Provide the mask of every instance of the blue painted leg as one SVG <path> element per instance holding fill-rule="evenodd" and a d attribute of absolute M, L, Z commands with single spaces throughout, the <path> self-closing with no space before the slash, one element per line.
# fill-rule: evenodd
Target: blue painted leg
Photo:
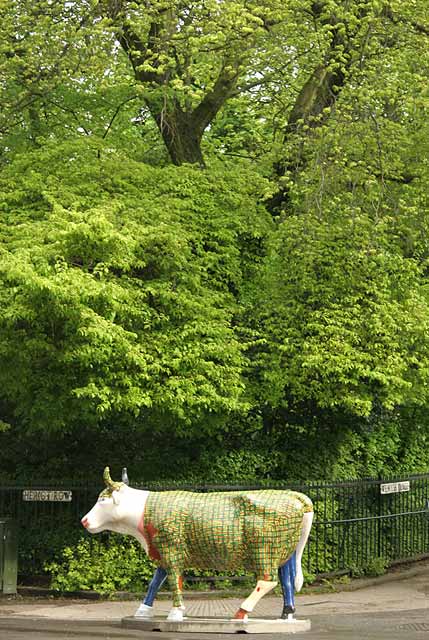
<path fill-rule="evenodd" d="M 295 608 L 294 593 L 295 589 L 294 585 L 296 573 L 296 554 L 294 552 L 287 562 L 279 568 L 278 572 L 283 594 L 283 598 L 284 604 L 281 618 L 286 619 L 287 617 L 295 612 Z"/>
<path fill-rule="evenodd" d="M 164 582 L 167 576 L 166 570 L 160 567 L 158 567 L 155 572 L 153 577 L 149 585 L 148 590 L 144 599 L 143 602 L 146 606 L 152 606 L 158 591 Z"/>

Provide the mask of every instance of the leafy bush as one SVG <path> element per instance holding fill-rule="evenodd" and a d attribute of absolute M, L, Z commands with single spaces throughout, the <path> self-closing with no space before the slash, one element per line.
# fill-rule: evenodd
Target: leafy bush
<path fill-rule="evenodd" d="M 387 559 L 383 557 L 375 557 L 368 560 L 364 565 L 356 565 L 354 564 L 350 566 L 350 575 L 355 578 L 367 576 L 370 577 L 377 577 L 385 574 L 387 568 L 389 563 Z"/>
<path fill-rule="evenodd" d="M 40 578 L 45 571 L 46 565 L 62 555 L 65 544 L 69 548 L 73 548 L 79 543 L 80 530 L 73 519 L 65 512 L 61 513 L 62 520 L 52 517 L 52 514 L 40 514 L 30 507 L 34 506 L 30 503 L 25 505 L 25 512 L 19 519 L 19 542 L 18 546 L 19 560 L 19 571 L 22 576 Z M 25 526 L 25 516 L 29 518 L 33 517 L 38 526 L 31 527 Z"/>
<path fill-rule="evenodd" d="M 52 575 L 51 588 L 61 592 L 83 590 L 93 590 L 109 596 L 118 590 L 127 590 L 135 592 L 141 592 L 151 579 L 154 569 L 153 565 L 146 556 L 137 541 L 130 539 L 125 539 L 111 535 L 108 544 L 101 541 L 82 538 L 75 547 L 65 547 L 62 553 L 60 561 L 46 564 L 44 569 Z"/>
<path fill-rule="evenodd" d="M 11 415 L 19 414 L 21 424 L 34 429 L 67 432 L 70 427 L 120 421 L 182 433 L 212 431 L 217 424 L 210 416 L 225 416 L 246 411 L 248 405 L 243 396 L 244 349 L 235 325 L 243 281 L 256 269 L 246 247 L 253 239 L 258 245 L 269 229 L 269 219 L 256 202 L 265 182 L 236 168 L 227 173 L 214 167 L 211 175 L 190 167 L 156 169 L 115 156 L 99 160 L 85 148 L 65 146 L 61 149 L 45 149 L 11 167 L 1 177 L 0 208 L 2 212 L 0 266 L 0 354 L 4 365 L 0 373 L 0 401 Z"/>
<path fill-rule="evenodd" d="M 296 403 L 313 403 L 318 407 L 343 411 L 349 415 L 369 417 L 379 407 L 389 411 L 404 403 L 423 404 L 427 399 L 426 373 L 429 360 L 427 341 L 428 299 L 421 287 L 423 272 L 418 263 L 403 256 L 394 244 L 387 228 L 379 228 L 376 244 L 373 223 L 369 217 L 347 217 L 347 209 L 341 210 L 322 220 L 290 216 L 279 228 L 266 264 L 265 287 L 254 313 L 258 327 L 263 323 L 266 342 L 256 362 L 260 370 L 258 392 L 263 400 L 273 406 L 290 406 L 292 400 Z"/>
<path fill-rule="evenodd" d="M 383 557 L 375 557 L 368 561 L 364 568 L 365 575 L 372 577 L 380 576 L 384 574 L 388 565 L 387 559 Z"/>

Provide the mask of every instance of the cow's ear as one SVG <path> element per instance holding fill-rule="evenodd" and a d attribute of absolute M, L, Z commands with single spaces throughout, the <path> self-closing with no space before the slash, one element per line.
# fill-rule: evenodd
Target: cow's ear
<path fill-rule="evenodd" d="M 119 492 L 118 490 L 114 490 L 112 493 L 113 504 L 118 505 L 120 500 L 119 499 Z"/>

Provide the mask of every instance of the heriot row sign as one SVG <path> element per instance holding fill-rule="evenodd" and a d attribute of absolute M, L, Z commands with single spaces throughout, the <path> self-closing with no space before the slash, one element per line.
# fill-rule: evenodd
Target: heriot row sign
<path fill-rule="evenodd" d="M 72 491 L 44 490 L 24 490 L 21 498 L 25 501 L 54 502 L 72 502 Z"/>

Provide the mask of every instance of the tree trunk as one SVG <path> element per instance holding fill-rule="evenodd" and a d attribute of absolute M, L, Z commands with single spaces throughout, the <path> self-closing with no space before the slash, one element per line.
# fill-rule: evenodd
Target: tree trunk
<path fill-rule="evenodd" d="M 182 110 L 178 104 L 176 104 L 165 110 L 160 110 L 159 105 L 150 103 L 146 101 L 159 130 L 170 157 L 173 164 L 179 166 L 185 163 L 197 164 L 203 169 L 205 165 L 203 155 L 201 149 L 201 135 L 197 131 L 190 115 Z"/>
<path fill-rule="evenodd" d="M 205 166 L 204 160 L 201 148 L 201 141 L 192 130 L 183 130 L 178 136 L 171 139 L 165 132 L 162 132 L 162 136 L 173 164 L 179 166 L 185 163 L 197 164 L 203 169 Z"/>

